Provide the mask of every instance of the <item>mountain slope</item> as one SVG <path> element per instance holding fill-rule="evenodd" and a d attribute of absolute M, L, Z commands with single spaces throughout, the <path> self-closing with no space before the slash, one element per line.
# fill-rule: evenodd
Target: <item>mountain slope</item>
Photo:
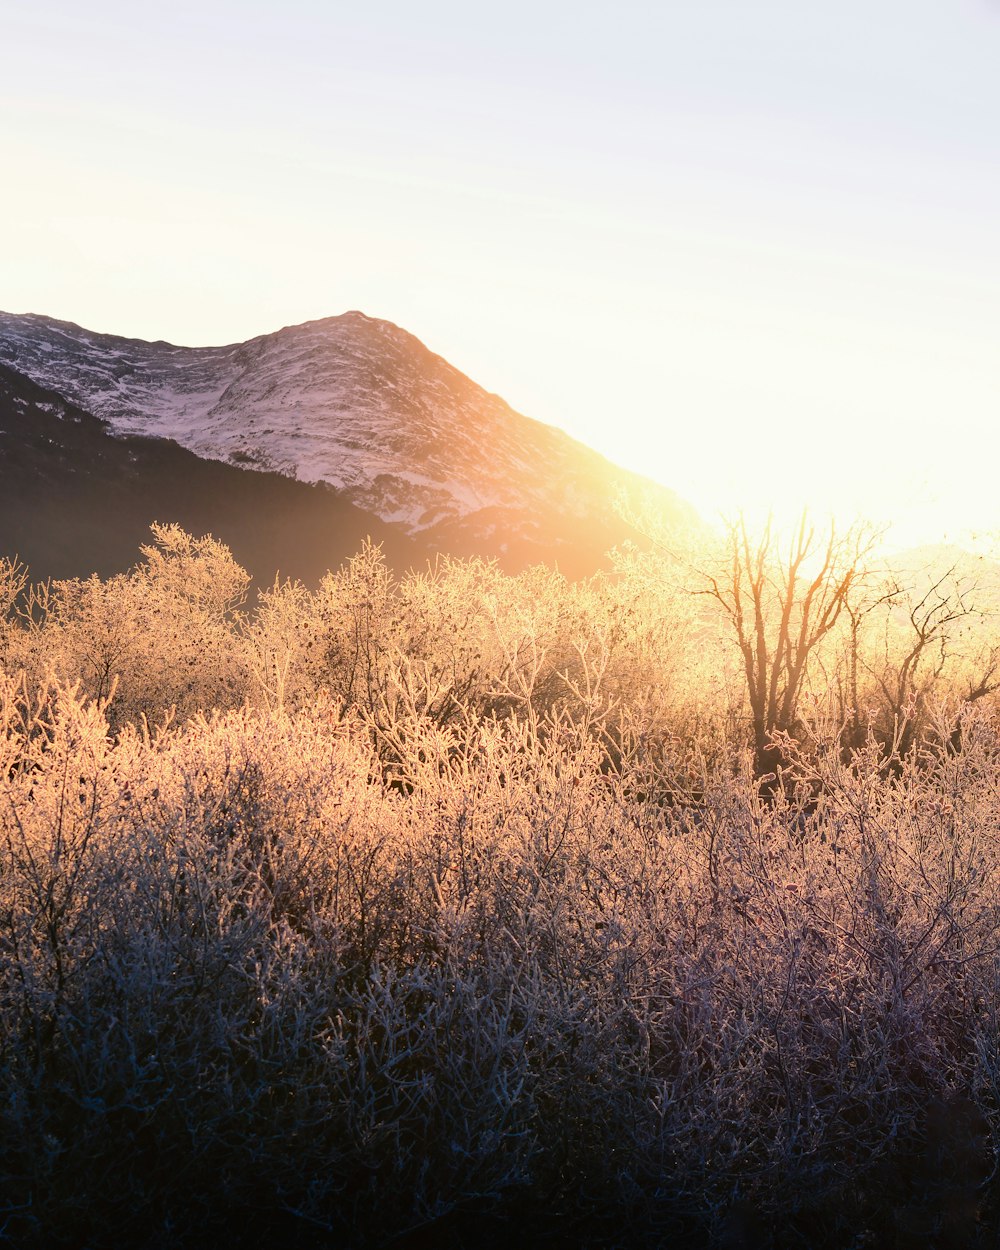
<path fill-rule="evenodd" d="M 518 414 L 394 324 L 351 312 L 224 347 L 188 348 L 103 335 L 41 316 L 0 314 L 0 361 L 108 421 L 114 433 L 172 438 L 201 457 L 222 460 L 246 468 L 275 470 L 303 481 L 323 481 L 344 492 L 347 498 L 438 549 L 496 554 L 512 565 L 553 557 L 569 572 L 585 572 L 595 552 L 616 542 L 625 532 L 613 509 L 617 486 L 650 489 L 651 483 L 617 467 L 562 432 Z M 664 512 L 692 524 L 694 512 L 670 491 L 655 487 Z"/>
<path fill-rule="evenodd" d="M 274 473 L 249 474 L 219 462 L 201 459 L 170 440 L 111 435 L 106 423 L 6 367 L 0 366 L 0 555 L 20 556 L 36 579 L 118 573 L 138 560 L 140 543 L 148 541 L 150 521 L 176 522 L 197 535 L 210 532 L 227 544 L 260 585 L 270 584 L 276 572 L 311 582 L 356 552 L 368 536 L 382 543 L 388 559 L 398 570 L 423 561 L 429 554 L 421 544 L 324 487 L 304 484 Z"/>

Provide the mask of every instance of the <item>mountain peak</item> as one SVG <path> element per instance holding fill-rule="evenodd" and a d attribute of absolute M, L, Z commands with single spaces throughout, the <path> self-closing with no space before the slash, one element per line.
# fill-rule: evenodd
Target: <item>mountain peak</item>
<path fill-rule="evenodd" d="M 621 527 L 613 514 L 616 484 L 637 485 L 641 479 L 614 466 L 563 432 L 515 412 L 394 323 L 352 310 L 226 346 L 191 348 L 101 334 L 38 315 L 0 314 L 0 361 L 108 422 L 114 434 L 170 438 L 199 455 L 249 469 L 274 470 L 305 482 L 322 482 L 409 534 L 475 548 L 476 533 L 500 548 L 534 543 L 542 552 L 572 545 L 579 527 L 595 526 L 614 540 Z M 663 489 L 664 507 L 690 519 L 691 510 Z"/>

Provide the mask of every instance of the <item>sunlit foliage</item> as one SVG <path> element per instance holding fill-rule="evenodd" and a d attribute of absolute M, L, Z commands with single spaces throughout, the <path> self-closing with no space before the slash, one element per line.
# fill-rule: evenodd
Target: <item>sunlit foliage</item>
<path fill-rule="evenodd" d="M 159 526 L 133 573 L 30 589 L 16 564 L 0 565 L 0 1202 L 8 1235 L 25 1245 L 261 1244 L 261 1238 L 363 1248 L 426 1232 L 446 1246 L 467 1213 L 484 1240 L 530 1225 L 540 1245 L 557 1234 L 580 1244 L 691 1245 L 790 1229 L 788 1244 L 972 1245 L 986 1235 L 1000 1082 L 1000 729 L 980 648 L 966 655 L 950 633 L 943 664 L 922 655 L 903 671 L 923 626 L 932 652 L 945 611 L 892 590 L 852 599 L 806 658 L 793 717 L 775 728 L 776 783 L 762 789 L 753 718 L 730 618 L 661 555 L 620 552 L 615 576 L 577 585 L 541 569 L 510 579 L 488 563 L 449 561 L 397 581 L 372 546 L 314 589 L 279 582 L 246 606 L 246 578 L 222 545 Z"/>

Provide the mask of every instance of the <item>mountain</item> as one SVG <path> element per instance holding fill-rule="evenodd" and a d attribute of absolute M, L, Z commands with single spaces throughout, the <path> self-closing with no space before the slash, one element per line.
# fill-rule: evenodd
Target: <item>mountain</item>
<path fill-rule="evenodd" d="M 112 435 L 170 438 L 200 457 L 251 470 L 275 471 L 302 482 L 326 482 L 345 500 L 396 526 L 427 549 L 497 556 L 508 569 L 545 559 L 573 576 L 593 570 L 604 551 L 628 533 L 614 511 L 617 489 L 652 491 L 661 510 L 680 523 L 696 524 L 695 513 L 678 496 L 614 465 L 561 431 L 517 413 L 499 397 L 485 391 L 400 327 L 351 311 L 224 347 L 191 348 L 100 334 L 42 316 L 0 314 L 0 362 L 107 422 Z"/>
<path fill-rule="evenodd" d="M 237 560 L 255 575 L 258 585 L 269 585 L 276 572 L 312 583 L 356 552 L 368 536 L 382 543 L 388 561 L 398 569 L 422 563 L 430 554 L 423 545 L 327 488 L 301 483 L 276 473 L 249 474 L 222 462 L 202 459 L 172 441 L 133 435 L 113 436 L 105 422 L 10 369 L 0 365 L 0 555 L 21 557 L 36 580 L 124 571 L 139 558 L 139 544 L 148 541 L 150 521 L 175 521 L 194 534 L 212 533 L 231 548 Z"/>

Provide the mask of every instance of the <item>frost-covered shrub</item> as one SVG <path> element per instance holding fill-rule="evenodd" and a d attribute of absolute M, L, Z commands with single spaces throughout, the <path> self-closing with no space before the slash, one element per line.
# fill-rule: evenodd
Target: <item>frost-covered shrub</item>
<path fill-rule="evenodd" d="M 53 675 L 66 682 L 80 682 L 82 690 L 97 701 L 108 701 L 108 716 L 114 726 L 146 719 L 152 723 L 171 713 L 182 718 L 202 709 L 238 706 L 244 699 L 247 685 L 246 664 L 236 611 L 250 578 L 233 560 L 227 548 L 209 537 L 195 540 L 177 527 L 153 525 L 153 544 L 142 549 L 144 559 L 131 573 L 102 580 L 95 576 L 54 582 L 36 597 L 34 615 L 29 617 L 19 649 L 20 662 L 36 685 Z"/>
<path fill-rule="evenodd" d="M 893 756 L 875 733 L 851 751 L 820 701 L 782 746 L 785 773 L 765 802 L 726 692 L 676 659 L 716 646 L 697 611 L 663 598 L 641 560 L 614 579 L 573 586 L 545 571 L 511 579 L 482 562 L 450 562 L 396 582 L 372 547 L 316 589 L 276 584 L 247 616 L 235 610 L 246 581 L 222 547 L 160 527 L 142 565 L 125 578 L 59 584 L 7 616 L 10 650 L 29 672 L 0 671 L 0 1211 L 13 1244 L 139 1246 L 288 1240 L 364 1248 L 417 1237 L 461 1245 L 463 1213 L 483 1239 L 494 1216 L 498 1244 L 533 1227 L 538 1243 L 651 1245 L 774 1236 L 776 1245 L 909 1244 L 986 1244 L 1000 1075 L 997 1006 L 1000 977 L 1000 729 L 989 699 L 929 703 L 913 750 Z"/>
<path fill-rule="evenodd" d="M 196 1243 L 208 1229 L 297 1228 L 338 1244 L 373 1245 L 416 1225 L 436 1227 L 461 1210 L 556 1211 L 581 1233 L 617 1210 L 643 1245 L 691 1223 L 722 1230 L 734 1210 L 752 1209 L 761 1222 L 815 1219 L 882 1229 L 963 1219 L 974 1231 L 997 1089 L 995 1000 L 1000 893 L 996 790 L 1000 740 L 990 717 L 968 718 L 962 753 L 941 750 L 888 782 L 877 748 L 844 764 L 835 738 L 799 758 L 799 794 L 762 804 L 752 775 L 716 777 L 696 810 L 642 800 L 628 777 L 601 772 L 599 743 L 574 719 L 466 718 L 460 730 L 428 724 L 408 740 L 405 790 L 385 781 L 364 726 L 346 727 L 328 707 L 292 715 L 243 709 L 151 735 L 126 726 L 112 739 L 101 706 L 58 684 L 33 697 L 5 678 L 0 743 L 0 1199 L 19 1242 L 145 1244 L 155 1235 Z M 930 1162 L 946 1148 L 964 1164 Z"/>

